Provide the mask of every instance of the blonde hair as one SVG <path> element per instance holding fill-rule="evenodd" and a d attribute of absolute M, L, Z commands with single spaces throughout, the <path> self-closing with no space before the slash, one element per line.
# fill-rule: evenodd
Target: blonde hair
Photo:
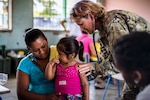
<path fill-rule="evenodd" d="M 71 11 L 70 15 L 71 19 L 74 19 L 72 20 L 77 21 L 81 18 L 85 17 L 89 12 L 93 14 L 95 18 L 96 19 L 102 17 L 106 11 L 104 6 L 100 3 L 99 2 L 95 3 L 91 1 L 87 0 L 82 0 L 84 1 L 80 1 L 75 4 Z"/>

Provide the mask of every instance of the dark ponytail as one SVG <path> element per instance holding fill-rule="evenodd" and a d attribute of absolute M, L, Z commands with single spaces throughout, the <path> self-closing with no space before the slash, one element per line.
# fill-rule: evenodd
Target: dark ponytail
<path fill-rule="evenodd" d="M 79 49 L 79 53 L 78 51 L 79 55 L 79 59 L 84 62 L 85 60 L 85 59 L 83 56 L 84 45 L 83 44 L 80 40 L 79 45 L 80 45 Z"/>

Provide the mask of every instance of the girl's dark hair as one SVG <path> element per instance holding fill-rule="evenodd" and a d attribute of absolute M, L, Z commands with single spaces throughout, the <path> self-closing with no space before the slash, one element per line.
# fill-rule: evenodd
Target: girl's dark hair
<path fill-rule="evenodd" d="M 25 42 L 28 48 L 29 47 L 30 47 L 32 42 L 34 42 L 37 38 L 42 37 L 47 41 L 47 39 L 44 34 L 41 30 L 37 29 L 27 28 L 29 29 L 25 29 Z"/>
<path fill-rule="evenodd" d="M 60 51 L 66 54 L 68 58 L 69 54 L 75 53 L 75 58 L 77 55 L 78 53 L 79 55 L 79 59 L 82 61 L 84 61 L 83 55 L 83 51 L 84 47 L 83 49 L 83 43 L 80 43 L 80 47 L 78 42 L 75 38 L 71 37 L 67 37 L 60 39 L 60 40 L 57 45 L 58 52 L 59 51 Z"/>
<path fill-rule="evenodd" d="M 140 71 L 146 75 L 150 75 L 150 33 L 144 31 L 142 32 L 133 32 L 127 35 L 126 35 L 119 39 L 118 40 L 113 47 L 113 54 L 116 56 L 114 56 L 117 61 L 118 65 L 124 69 L 127 71 L 125 72 L 131 72 L 135 70 L 139 70 Z"/>

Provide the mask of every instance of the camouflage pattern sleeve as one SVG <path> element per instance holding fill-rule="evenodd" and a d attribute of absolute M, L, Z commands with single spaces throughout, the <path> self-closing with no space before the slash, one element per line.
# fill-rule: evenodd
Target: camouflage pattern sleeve
<path fill-rule="evenodd" d="M 105 15 L 110 16 L 106 18 L 104 24 L 105 29 L 104 29 L 107 35 L 107 37 L 106 35 L 108 42 L 109 40 L 110 51 L 112 51 L 112 47 L 113 45 L 116 41 L 116 40 L 124 35 L 128 34 L 133 31 L 150 31 L 150 23 L 140 16 L 137 15 L 137 14 L 126 11 L 118 10 L 114 10 Z"/>

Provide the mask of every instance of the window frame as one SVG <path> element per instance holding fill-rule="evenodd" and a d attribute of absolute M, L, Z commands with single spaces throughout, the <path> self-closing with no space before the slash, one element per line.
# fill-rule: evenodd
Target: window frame
<path fill-rule="evenodd" d="M 8 27 L 6 28 L 0 28 L 0 32 L 7 31 L 12 31 L 12 0 L 8 0 L 8 14 L 7 18 L 8 22 L 6 23 L 8 23 Z"/>

